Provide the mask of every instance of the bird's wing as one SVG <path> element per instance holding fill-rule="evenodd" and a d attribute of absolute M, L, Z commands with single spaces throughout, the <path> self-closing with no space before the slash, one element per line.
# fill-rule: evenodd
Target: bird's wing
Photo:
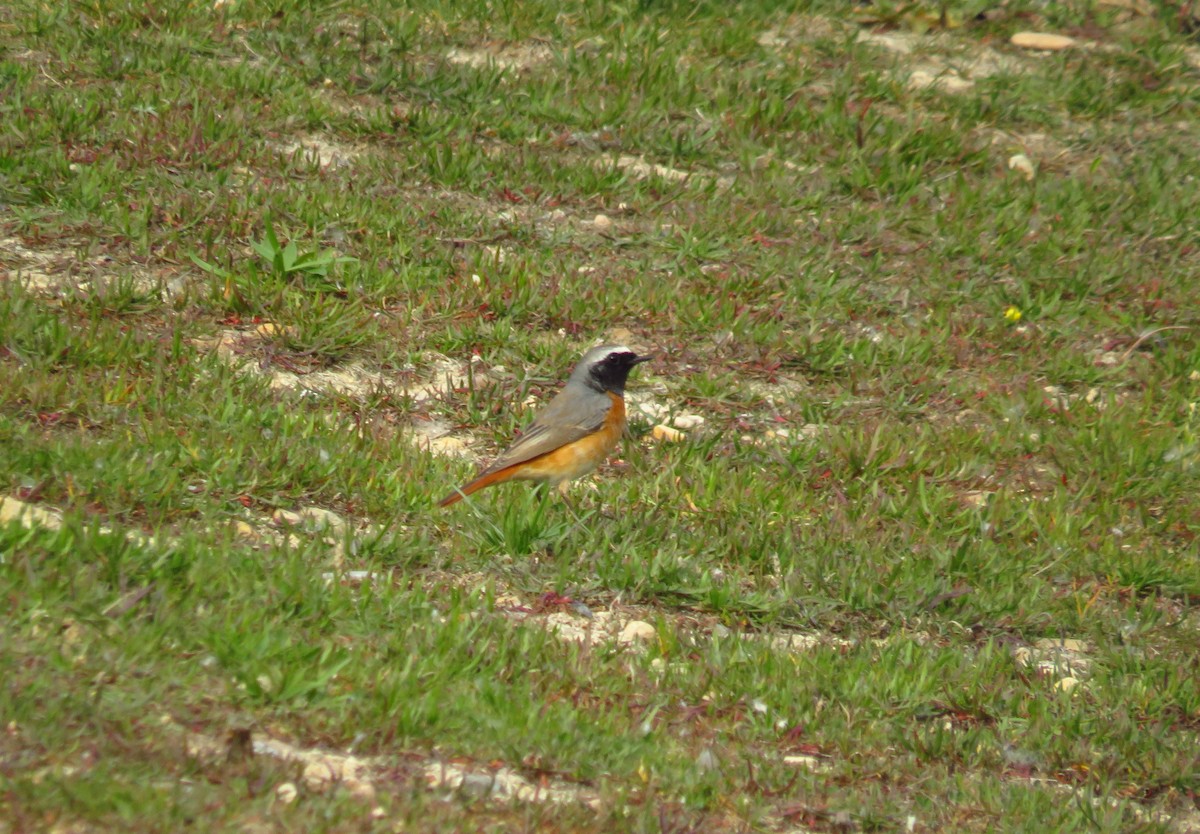
<path fill-rule="evenodd" d="M 554 399 L 520 437 L 493 462 L 482 475 L 528 461 L 586 437 L 602 428 L 613 404 L 607 396 L 590 397 L 585 405 L 581 406 L 577 402 L 569 405 L 559 395 Z"/>

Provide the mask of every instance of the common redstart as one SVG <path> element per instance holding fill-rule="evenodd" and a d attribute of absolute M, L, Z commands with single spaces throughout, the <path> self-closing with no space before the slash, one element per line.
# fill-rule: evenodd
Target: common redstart
<path fill-rule="evenodd" d="M 557 487 L 596 469 L 617 445 L 627 424 L 623 394 L 628 375 L 633 367 L 653 357 L 638 355 L 624 346 L 604 345 L 588 350 L 574 369 L 563 388 L 540 413 L 532 424 L 513 444 L 475 478 L 441 500 L 437 506 L 449 506 L 482 488 L 512 480 L 530 480 Z"/>

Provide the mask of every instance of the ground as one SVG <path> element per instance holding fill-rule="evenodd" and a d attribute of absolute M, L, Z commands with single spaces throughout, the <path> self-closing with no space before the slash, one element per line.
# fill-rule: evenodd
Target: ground
<path fill-rule="evenodd" d="M 150 5 L 17 2 L 0 9 L 0 589 L 7 613 L 0 651 L 0 832 L 229 831 L 1200 831 L 1200 556 L 1200 340 L 1200 20 L 1194 5 L 1165 2 L 884 4 L 215 2 Z M 656 354 L 629 383 L 630 436 L 615 458 L 561 499 L 540 502 L 523 483 L 488 489 L 446 512 L 432 505 L 510 441 L 588 347 L 604 339 Z"/>

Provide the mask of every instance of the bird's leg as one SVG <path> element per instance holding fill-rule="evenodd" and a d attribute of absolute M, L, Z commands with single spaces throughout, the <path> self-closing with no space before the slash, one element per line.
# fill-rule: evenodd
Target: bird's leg
<path fill-rule="evenodd" d="M 533 485 L 537 503 L 535 508 L 534 521 L 535 526 L 539 528 L 541 527 L 543 517 L 548 506 L 548 497 L 550 489 L 546 481 L 541 481 Z M 548 542 L 544 545 L 545 554 L 549 558 L 554 558 L 554 548 L 552 543 Z"/>
<path fill-rule="evenodd" d="M 578 528 L 585 529 L 583 519 L 576 511 L 571 501 L 568 497 L 569 485 L 569 481 L 561 481 L 557 486 L 563 504 L 574 519 Z"/>

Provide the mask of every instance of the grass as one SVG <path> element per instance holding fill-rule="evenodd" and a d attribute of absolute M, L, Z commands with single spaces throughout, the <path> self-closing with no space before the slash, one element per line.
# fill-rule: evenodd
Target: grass
<path fill-rule="evenodd" d="M 1196 831 L 1199 619 L 1200 419 L 1197 415 L 1200 62 L 1187 8 L 1155 3 L 1151 15 L 1089 4 L 931 5 L 625 4 L 184 4 L 174 9 L 19 1 L 0 12 L 0 496 L 14 517 L 0 527 L 0 593 L 9 611 L 0 648 L 0 831 L 205 830 L 888 831 Z M 621 462 L 573 489 L 569 507 L 505 485 L 443 513 L 432 504 L 514 436 L 587 346 L 604 337 L 661 353 L 634 373 L 630 402 L 702 419 L 680 443 L 655 443 L 637 407 Z M 361 778 L 315 779 L 302 758 L 269 753 L 272 738 L 308 753 L 360 756 Z M 512 771 L 543 792 L 565 785 L 567 802 L 498 794 L 477 776 Z M 1038 55 L 1007 43 L 1021 29 L 1067 33 L 1091 45 Z M 473 788 L 430 787 L 430 767 L 454 765 L 477 775 Z M 912 82 L 915 69 L 971 81 L 960 93 Z M 627 646 L 615 637 L 630 619 L 654 626 L 650 639 Z M 1031 181 L 1007 164 L 1019 152 L 1035 163 Z M 550 624 L 612 638 L 570 641 Z M 469 459 L 437 452 L 446 433 Z"/>

